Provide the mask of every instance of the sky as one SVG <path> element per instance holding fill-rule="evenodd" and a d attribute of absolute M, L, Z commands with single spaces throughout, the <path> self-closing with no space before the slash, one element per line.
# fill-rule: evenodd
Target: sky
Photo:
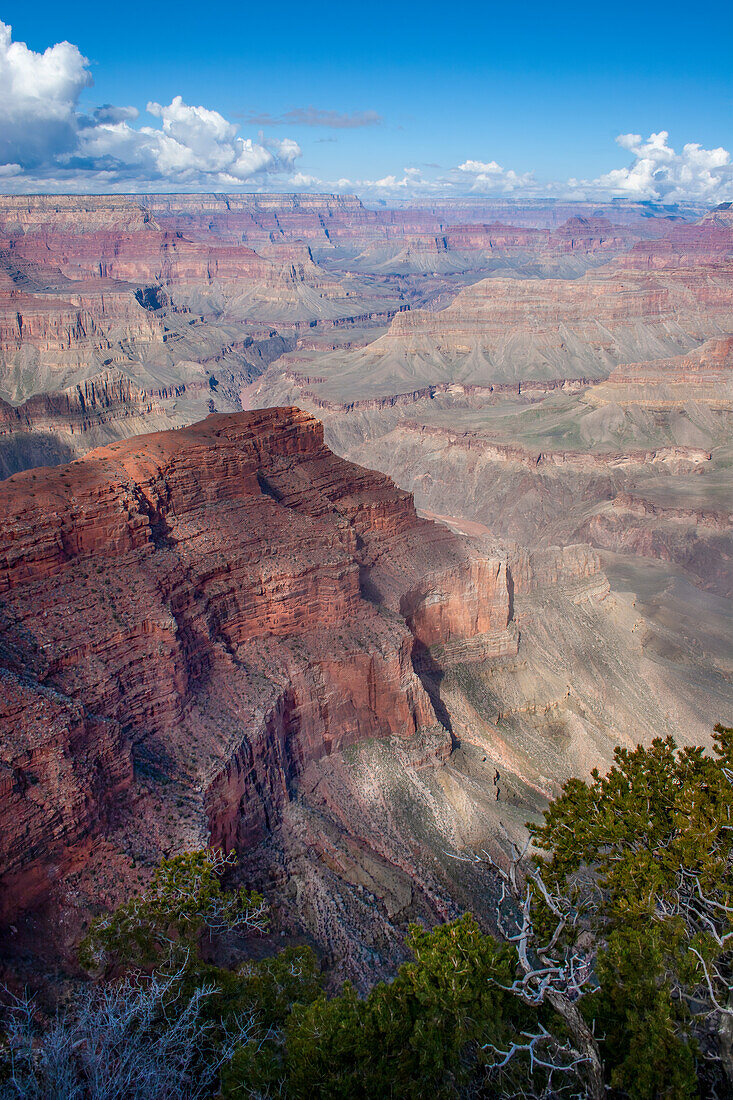
<path fill-rule="evenodd" d="M 160 0 L 154 5 L 0 1 L 0 191 L 355 191 L 368 201 L 435 200 L 466 195 L 500 197 L 626 198 L 711 205 L 733 197 L 733 21 L 724 3 L 646 5 L 622 0 L 613 5 L 468 2 L 346 3 L 208 4 Z"/>

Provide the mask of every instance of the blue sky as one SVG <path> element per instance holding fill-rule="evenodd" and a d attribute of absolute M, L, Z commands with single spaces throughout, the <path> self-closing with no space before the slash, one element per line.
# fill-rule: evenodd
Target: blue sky
<path fill-rule="evenodd" d="M 5 145 L 6 177 L 19 190 L 28 179 L 88 180 L 103 167 L 102 181 L 123 178 L 162 189 L 166 176 L 174 189 L 195 188 L 196 181 L 215 183 L 213 166 L 226 158 L 162 160 L 150 134 L 132 151 L 131 129 L 162 127 L 186 147 L 191 131 L 182 110 L 200 106 L 238 126 L 238 138 L 253 139 L 244 161 L 230 133 L 215 140 L 229 143 L 240 167 L 219 175 L 251 186 L 297 186 L 314 189 L 346 181 L 370 185 L 393 178 L 392 193 L 436 189 L 516 192 L 560 189 L 572 178 L 591 190 L 651 191 L 657 185 L 679 199 L 691 170 L 682 147 L 698 143 L 704 150 L 733 149 L 733 37 L 729 6 L 718 3 L 686 8 L 621 3 L 601 9 L 588 3 L 496 5 L 489 2 L 332 4 L 315 8 L 288 2 L 242 6 L 160 2 L 146 7 L 79 2 L 71 4 L 3 2 L 0 19 L 12 27 L 12 42 L 26 42 L 31 58 L 66 40 L 88 60 L 93 87 L 80 80 L 66 95 L 84 133 L 76 146 L 56 138 L 47 158 L 29 162 L 20 121 Z M 727 197 L 732 175 L 718 157 L 693 159 L 693 170 L 716 178 L 689 182 L 690 198 Z M 631 180 L 605 177 L 649 158 L 641 142 L 616 145 L 618 135 L 632 133 L 642 138 L 668 131 L 648 171 Z M 83 118 L 101 104 L 136 107 L 140 117 L 102 123 L 117 131 L 92 133 Z M 182 97 L 174 118 L 145 112 L 149 101 L 165 107 Z M 11 103 L 10 118 L 28 119 L 28 102 Z M 677 174 L 661 180 L 674 149 Z M 17 92 L 3 87 L 0 57 L 0 100 Z M 49 110 L 56 120 L 61 109 L 55 100 Z"/>

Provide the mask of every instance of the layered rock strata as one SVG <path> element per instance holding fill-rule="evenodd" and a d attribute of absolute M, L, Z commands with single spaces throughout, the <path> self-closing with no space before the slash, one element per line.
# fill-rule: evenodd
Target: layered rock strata
<path fill-rule="evenodd" d="M 0 829 L 5 841 L 2 881 L 5 913 L 48 899 L 48 878 L 60 880 L 78 864 L 94 837 L 105 836 L 111 810 L 149 815 L 149 842 L 158 851 L 207 841 L 245 850 L 274 827 L 306 767 L 371 737 L 409 739 L 434 728 L 432 758 L 447 755 L 451 742 L 413 665 L 413 659 L 480 636 L 480 656 L 516 650 L 505 562 L 470 550 L 447 529 L 418 518 L 411 497 L 382 476 L 337 459 L 324 445 L 321 424 L 294 408 L 210 418 L 194 427 L 109 445 L 70 465 L 19 474 L 0 484 L 1 674 L 12 683 L 0 724 L 5 788 Z"/>
<path fill-rule="evenodd" d="M 17 407 L 0 400 L 0 479 L 32 466 L 48 465 L 78 457 L 94 447 L 117 438 L 138 434 L 151 426 L 170 427 L 170 423 L 158 401 L 143 391 L 121 372 L 111 369 L 89 378 L 66 390 L 36 395 Z"/>
<path fill-rule="evenodd" d="M 615 368 L 606 380 L 588 393 L 587 400 L 593 404 L 641 405 L 656 408 L 670 408 L 691 402 L 702 403 L 712 408 L 733 410 L 733 336 L 721 339 L 710 340 L 688 354 L 638 363 L 623 364 Z"/>

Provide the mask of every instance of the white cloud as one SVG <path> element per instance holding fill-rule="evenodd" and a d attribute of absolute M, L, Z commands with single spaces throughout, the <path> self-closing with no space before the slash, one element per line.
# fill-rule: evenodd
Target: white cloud
<path fill-rule="evenodd" d="M 499 175 L 504 171 L 496 161 L 486 162 L 475 160 L 468 160 L 458 166 L 458 170 L 466 173 L 488 175 Z"/>
<path fill-rule="evenodd" d="M 130 125 L 140 118 L 137 108 L 102 104 L 89 116 L 80 111 L 80 94 L 93 83 L 86 58 L 69 42 L 54 45 L 41 54 L 31 50 L 23 43 L 13 42 L 11 28 L 0 21 L 0 173 L 10 190 L 75 190 L 160 189 L 166 186 L 209 189 L 261 184 L 267 177 L 292 174 L 302 150 L 293 139 L 257 142 L 237 135 L 238 127 L 215 110 L 186 104 L 178 95 L 168 105 L 148 102 L 147 113 L 161 125 Z"/>
<path fill-rule="evenodd" d="M 176 96 L 167 107 L 151 101 L 147 105 L 148 113 L 162 120 L 162 133 L 145 128 L 144 132 L 159 143 L 158 161 L 164 174 L 195 168 L 207 172 L 226 171 L 237 158 L 235 142 L 237 128 L 217 112 L 200 106 L 190 106 L 184 103 L 181 96 Z"/>
<path fill-rule="evenodd" d="M 435 180 L 424 178 L 420 170 L 414 167 L 403 168 L 403 175 L 389 174 L 378 179 L 360 178 L 354 179 L 343 177 L 336 180 L 313 180 L 312 185 L 316 189 L 340 192 L 355 192 L 361 195 L 372 195 L 383 199 L 393 195 L 402 198 L 416 197 L 449 191 L 452 186 L 443 179 Z"/>
<path fill-rule="evenodd" d="M 152 102 L 147 105 L 148 113 L 162 122 L 159 128 L 148 126 L 133 127 L 125 121 L 102 124 L 79 131 L 76 159 L 70 166 L 82 170 L 115 171 L 121 176 L 155 186 L 165 182 L 187 186 L 239 186 L 272 173 L 291 174 L 295 161 L 302 155 L 298 144 L 289 139 L 262 144 L 237 136 L 237 127 L 217 112 L 201 106 L 189 106 L 177 95 L 168 106 Z"/>
<path fill-rule="evenodd" d="M 73 148 L 77 126 L 76 107 L 81 91 L 92 83 L 87 60 L 74 45 L 64 41 L 48 48 L 41 54 L 28 49 L 24 43 L 13 42 L 10 26 L 0 22 L 0 163 L 16 162 L 25 167 L 43 163 L 47 157 L 65 153 Z"/>
<path fill-rule="evenodd" d="M 296 189 L 309 189 L 321 182 L 314 176 L 300 172 L 296 172 L 288 181 L 288 185 Z"/>
<path fill-rule="evenodd" d="M 625 134 L 617 136 L 617 143 L 632 154 L 634 159 L 628 167 L 613 170 L 590 182 L 577 184 L 580 188 L 640 200 L 652 200 L 670 203 L 695 201 L 711 204 L 733 198 L 733 167 L 730 153 L 723 148 L 707 149 L 696 143 L 685 144 L 679 154 L 669 144 L 668 131 L 660 131 L 651 135 L 645 141 L 638 134 Z"/>
<path fill-rule="evenodd" d="M 453 172 L 462 173 L 469 182 L 470 191 L 485 194 L 495 193 L 504 194 L 519 190 L 533 190 L 535 181 L 532 173 L 519 174 L 512 170 L 506 170 L 495 161 L 486 162 L 475 160 L 467 160 L 458 166 Z"/>
<path fill-rule="evenodd" d="M 316 180 L 312 182 L 321 188 L 339 192 L 351 191 L 384 199 L 392 195 L 403 199 L 439 196 L 447 197 L 464 195 L 468 193 L 487 194 L 506 194 L 518 191 L 535 194 L 538 186 L 531 173 L 519 174 L 511 170 L 505 170 L 498 163 L 473 160 L 468 160 L 437 177 L 426 177 L 420 168 L 412 166 L 403 168 L 402 175 L 390 174 L 377 179 L 361 178 L 357 179 L 343 178 L 333 181 Z"/>
<path fill-rule="evenodd" d="M 645 139 L 636 134 L 619 135 L 616 143 L 634 157 L 627 167 L 615 169 L 593 180 L 541 181 L 532 173 L 506 169 L 495 160 L 468 159 L 434 178 L 427 178 L 417 168 L 405 168 L 402 176 L 388 175 L 379 179 L 344 179 L 320 182 L 320 186 L 340 191 L 350 190 L 382 197 L 418 198 L 438 194 L 448 197 L 470 194 L 489 195 L 519 195 L 595 201 L 607 201 L 616 197 L 670 204 L 712 206 L 720 202 L 733 200 L 733 158 L 725 148 L 704 149 L 700 144 L 688 143 L 678 152 L 670 145 L 668 132 L 660 131 Z"/>

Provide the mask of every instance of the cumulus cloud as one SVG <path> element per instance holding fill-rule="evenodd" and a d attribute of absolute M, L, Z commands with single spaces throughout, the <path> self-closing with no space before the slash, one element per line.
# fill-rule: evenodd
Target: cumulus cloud
<path fill-rule="evenodd" d="M 288 179 L 288 185 L 296 189 L 310 189 L 314 187 L 320 185 L 321 181 L 311 175 L 301 172 L 297 172 Z"/>
<path fill-rule="evenodd" d="M 44 164 L 48 158 L 72 151 L 77 130 L 76 107 L 81 91 L 92 83 L 87 60 L 74 45 L 67 42 L 59 43 L 38 54 L 22 43 L 12 41 L 11 28 L 0 21 L 0 163 L 19 163 L 24 168 Z"/>
<path fill-rule="evenodd" d="M 147 113 L 160 121 L 160 126 L 131 126 L 127 120 L 105 122 L 79 130 L 74 156 L 66 159 L 67 169 L 85 173 L 108 173 L 140 185 L 158 187 L 164 184 L 188 187 L 234 187 L 260 179 L 269 174 L 290 173 L 302 150 L 292 139 L 260 143 L 237 135 L 237 127 L 217 112 L 201 106 L 191 106 L 177 95 L 170 104 L 148 103 Z"/>
<path fill-rule="evenodd" d="M 506 169 L 495 160 L 469 158 L 439 175 L 427 177 L 418 169 L 404 169 L 402 175 L 391 174 L 377 179 L 342 179 L 320 184 L 336 190 L 354 190 L 379 197 L 417 198 L 440 194 L 446 197 L 470 194 L 505 196 L 515 194 L 529 197 L 605 201 L 615 198 L 704 207 L 733 199 L 733 156 L 723 147 L 707 149 L 696 143 L 685 144 L 680 152 L 670 145 L 667 131 L 659 131 L 644 139 L 639 134 L 623 134 L 616 139 L 619 146 L 631 154 L 632 160 L 626 167 L 614 169 L 594 179 L 540 180 L 532 173 Z"/>
<path fill-rule="evenodd" d="M 299 167 L 301 148 L 292 138 L 241 137 L 238 125 L 206 106 L 188 104 L 179 94 L 167 104 L 149 101 L 144 115 L 134 106 L 108 104 L 85 108 L 83 102 L 93 84 L 89 64 L 77 46 L 64 41 L 37 52 L 12 39 L 11 28 L 0 21 L 0 179 L 3 191 L 41 191 L 252 190 L 355 191 L 380 201 L 471 195 L 518 195 L 599 200 L 621 197 L 640 201 L 708 205 L 733 199 L 733 159 L 727 150 L 688 143 L 679 152 L 670 144 L 668 132 L 661 130 L 646 138 L 630 132 L 616 139 L 631 161 L 594 179 L 538 180 L 535 174 L 504 167 L 482 150 L 447 169 L 433 163 L 407 167 L 370 178 L 321 179 Z M 280 116 L 250 116 L 248 122 L 268 126 L 288 125 L 341 130 L 379 126 L 384 119 L 374 110 L 343 112 L 310 106 L 292 109 Z M 338 140 L 321 135 L 316 142 Z"/>
<path fill-rule="evenodd" d="M 336 180 L 320 180 L 316 182 L 322 189 L 342 192 L 354 192 L 367 196 L 371 195 L 379 199 L 385 199 L 391 196 L 403 198 L 417 197 L 444 192 L 452 186 L 444 179 L 432 180 L 424 177 L 418 168 L 409 167 L 403 168 L 401 176 L 393 173 L 375 179 L 342 177 Z"/>
<path fill-rule="evenodd" d="M 525 173 L 519 174 L 512 170 L 506 170 L 495 161 L 486 162 L 477 160 L 467 160 L 457 167 L 456 172 L 462 173 L 465 179 L 469 181 L 469 188 L 472 193 L 493 194 L 506 194 L 519 190 L 529 191 L 534 188 L 534 177 L 532 173 Z"/>
<path fill-rule="evenodd" d="M 238 126 L 205 106 L 191 106 L 178 95 L 168 105 L 149 101 L 146 112 L 159 125 L 137 125 L 140 113 L 134 106 L 100 105 L 89 115 L 80 110 L 81 93 L 93 84 L 87 61 L 75 45 L 65 42 L 49 47 L 43 54 L 32 51 L 23 43 L 13 42 L 11 28 L 0 22 L 0 175 L 11 190 L 83 190 L 160 189 L 170 186 L 194 190 L 261 184 L 266 178 L 291 175 L 302 150 L 293 139 L 255 141 L 238 135 Z"/>
<path fill-rule="evenodd" d="M 140 113 L 138 109 L 132 106 L 117 106 L 109 104 L 105 104 L 96 108 L 93 113 L 93 118 L 95 123 L 100 124 L 110 123 L 112 124 L 124 121 L 132 121 L 138 118 Z"/>
<path fill-rule="evenodd" d="M 645 141 L 639 134 L 622 134 L 615 139 L 621 147 L 632 154 L 633 160 L 629 166 L 611 171 L 583 186 L 608 194 L 640 200 L 652 200 L 670 203 L 697 201 L 707 204 L 733 198 L 733 167 L 730 153 L 723 148 L 705 149 L 698 143 L 685 144 L 679 154 L 670 144 L 667 130 L 651 134 Z"/>
<path fill-rule="evenodd" d="M 401 175 L 391 174 L 375 179 L 356 179 L 342 178 L 335 181 L 320 181 L 322 187 L 339 191 L 352 191 L 380 198 L 398 197 L 402 198 L 443 197 L 459 196 L 468 194 L 505 195 L 515 192 L 534 193 L 537 186 L 531 173 L 519 174 L 511 170 L 506 170 L 493 161 L 468 160 L 438 176 L 426 176 L 422 169 L 414 166 L 403 168 Z"/>
<path fill-rule="evenodd" d="M 291 125 L 340 129 L 349 129 L 380 125 L 384 118 L 374 110 L 362 110 L 349 113 L 320 109 L 311 105 L 306 108 L 294 108 L 279 116 L 273 116 L 267 113 L 248 116 L 247 123 L 264 126 Z"/>

